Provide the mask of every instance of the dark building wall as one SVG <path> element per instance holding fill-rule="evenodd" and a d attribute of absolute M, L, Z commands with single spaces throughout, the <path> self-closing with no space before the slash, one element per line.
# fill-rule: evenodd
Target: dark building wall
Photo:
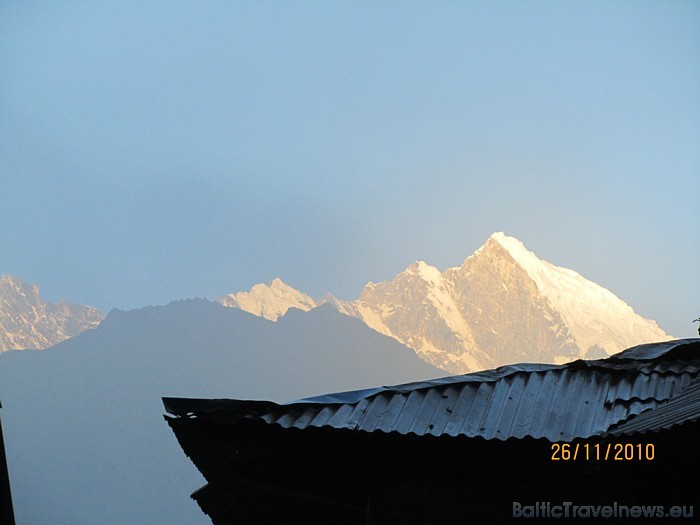
<path fill-rule="evenodd" d="M 688 505 L 697 504 L 694 485 L 686 482 L 684 472 L 693 472 L 699 465 L 694 445 L 699 437 L 695 423 L 665 431 L 616 439 L 576 441 L 571 444 L 654 443 L 655 459 L 650 461 L 552 461 L 552 444 L 545 440 L 524 439 L 507 441 L 358 432 L 334 429 L 287 429 L 254 421 L 197 420 L 170 420 L 181 444 L 206 477 L 210 485 L 193 496 L 215 524 L 264 523 L 432 524 L 499 523 L 512 520 L 513 501 L 526 505 L 569 501 L 583 505 Z"/>

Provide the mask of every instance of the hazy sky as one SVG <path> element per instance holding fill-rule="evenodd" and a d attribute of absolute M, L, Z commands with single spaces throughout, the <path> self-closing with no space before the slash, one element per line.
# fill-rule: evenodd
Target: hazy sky
<path fill-rule="evenodd" d="M 39 284 L 45 298 L 127 309 L 189 297 L 214 297 L 278 277 L 317 298 L 329 291 L 344 299 L 356 298 L 365 282 L 387 280 L 419 258 L 442 269 L 459 264 L 497 230 L 517 237 L 540 257 L 574 270 L 606 287 L 675 336 L 694 335 L 700 309 L 700 1 L 479 2 L 35 2 L 24 0 L 0 5 L 0 270 Z"/>

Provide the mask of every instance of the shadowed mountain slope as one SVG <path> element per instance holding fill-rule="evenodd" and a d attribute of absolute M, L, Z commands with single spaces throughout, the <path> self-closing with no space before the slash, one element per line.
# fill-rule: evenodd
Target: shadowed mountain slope
<path fill-rule="evenodd" d="M 189 496 L 192 487 L 201 484 L 202 478 L 187 460 L 163 420 L 162 396 L 221 397 L 288 401 L 332 391 L 357 389 L 437 377 L 445 374 L 419 359 L 411 350 L 327 306 L 309 312 L 293 311 L 276 323 L 204 300 L 190 300 L 130 311 L 112 311 L 98 327 L 43 352 L 6 352 L 0 356 L 0 396 L 7 454 L 18 523 L 87 524 L 190 524 L 207 522 Z"/>

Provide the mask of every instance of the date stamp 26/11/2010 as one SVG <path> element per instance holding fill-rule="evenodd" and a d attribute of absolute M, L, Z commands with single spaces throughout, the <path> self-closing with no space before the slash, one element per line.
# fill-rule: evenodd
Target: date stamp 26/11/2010
<path fill-rule="evenodd" d="M 653 443 L 621 443 L 552 443 L 550 461 L 653 461 L 655 458 L 655 447 Z"/>

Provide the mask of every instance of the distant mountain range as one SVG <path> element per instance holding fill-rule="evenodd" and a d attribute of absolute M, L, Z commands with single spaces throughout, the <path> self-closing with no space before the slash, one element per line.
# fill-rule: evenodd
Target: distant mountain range
<path fill-rule="evenodd" d="M 500 232 L 494 234 L 459 266 L 442 271 L 422 261 L 416 262 L 387 282 L 367 284 L 356 301 L 343 301 L 329 295 L 317 300 L 277 279 L 268 284 L 256 284 L 250 291 L 227 294 L 215 300 L 223 305 L 240 309 L 271 321 L 277 321 L 291 309 L 307 311 L 325 304 L 348 316 L 357 318 L 376 331 L 393 338 L 412 349 L 424 360 L 450 373 L 464 373 L 523 361 L 560 363 L 575 359 L 605 357 L 637 344 L 672 339 L 655 322 L 642 317 L 610 291 L 584 278 L 576 272 L 541 260 L 516 239 Z M 28 284 L 15 277 L 3 276 L 0 282 L 0 351 L 11 349 L 43 349 L 98 325 L 104 316 L 97 309 L 65 302 L 55 304 L 42 302 L 37 285 Z"/>
<path fill-rule="evenodd" d="M 3 275 L 0 279 L 0 352 L 12 349 L 45 349 L 89 329 L 95 328 L 105 317 L 98 309 L 63 301 L 57 303 L 43 302 L 37 285 L 27 283 L 17 277 Z"/>
<path fill-rule="evenodd" d="M 451 373 L 465 373 L 522 361 L 560 363 L 575 359 L 605 357 L 637 344 L 672 339 L 655 322 L 642 317 L 608 290 L 584 278 L 576 272 L 539 259 L 518 240 L 500 232 L 494 234 L 460 266 L 441 271 L 422 261 L 415 262 L 389 282 L 367 284 L 356 301 L 342 301 L 330 296 L 317 301 L 276 279 L 270 285 L 258 284 L 251 291 L 227 295 L 216 300 L 224 305 L 240 308 L 273 321 L 291 308 L 309 310 L 321 304 L 330 304 L 346 315 L 362 319 L 368 326 L 413 348 L 423 359 Z"/>
<path fill-rule="evenodd" d="M 357 301 L 342 301 L 331 296 L 316 300 L 276 279 L 243 292 L 220 297 L 218 301 L 190 300 L 125 312 L 114 310 L 105 318 L 94 308 L 66 303 L 43 303 L 36 286 L 5 275 L 0 282 L 0 338 L 4 348 L 52 348 L 48 351 L 7 351 L 0 353 L 0 396 L 6 448 L 18 523 L 92 524 L 97 523 L 203 523 L 208 520 L 187 496 L 204 481 L 184 455 L 162 418 L 161 396 L 260 399 L 282 402 L 332 392 L 398 384 L 515 362 L 570 360 L 581 356 L 598 357 L 638 343 L 670 339 L 654 322 L 642 318 L 615 295 L 575 273 L 540 260 L 515 239 L 498 232 L 460 266 L 443 271 L 418 261 L 388 282 L 367 284 Z"/>

